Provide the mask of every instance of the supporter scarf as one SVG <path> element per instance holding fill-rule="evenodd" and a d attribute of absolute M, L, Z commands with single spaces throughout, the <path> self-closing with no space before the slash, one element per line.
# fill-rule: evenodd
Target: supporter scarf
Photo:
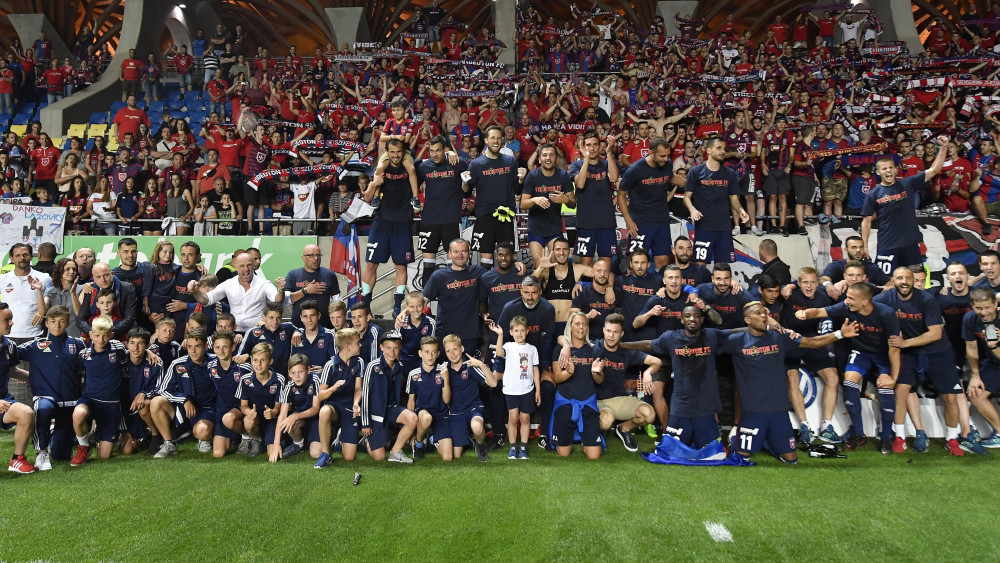
<path fill-rule="evenodd" d="M 704 23 L 704 19 L 699 18 L 697 19 L 693 19 L 683 18 L 679 16 L 679 13 L 675 13 L 674 17 L 676 21 L 683 23 L 695 25 L 700 25 Z"/>
<path fill-rule="evenodd" d="M 503 90 L 476 91 L 454 90 L 445 92 L 445 97 L 460 98 L 469 98 L 467 97 L 476 98 L 487 98 L 498 97 L 504 94 Z"/>
<path fill-rule="evenodd" d="M 376 49 L 382 46 L 381 42 L 354 42 L 354 49 L 368 49 L 372 48 Z"/>
<path fill-rule="evenodd" d="M 460 60 L 454 61 L 446 59 L 433 58 L 428 60 L 428 64 L 457 65 L 472 66 L 488 68 L 504 69 L 507 67 L 503 63 L 481 62 L 470 60 Z"/>
<path fill-rule="evenodd" d="M 968 79 L 949 79 L 952 88 L 1000 88 L 1000 80 L 990 80 Z"/>
<path fill-rule="evenodd" d="M 373 57 L 369 55 L 337 55 L 331 58 L 334 62 L 343 63 L 352 63 L 354 62 L 365 63 L 373 61 Z"/>
<path fill-rule="evenodd" d="M 885 151 L 889 145 L 885 142 L 860 146 L 852 146 L 834 149 L 818 149 L 810 151 L 805 151 L 804 156 L 812 159 L 860 153 L 868 153 Z"/>
<path fill-rule="evenodd" d="M 881 159 L 884 158 L 891 158 L 898 164 L 900 160 L 899 156 L 895 154 L 883 153 L 877 153 L 875 154 L 850 154 L 841 156 L 842 167 L 855 167 L 865 165 L 873 165 Z"/>
<path fill-rule="evenodd" d="M 256 191 L 259 187 L 259 182 L 286 175 L 291 176 L 299 176 L 308 174 L 335 173 L 340 173 L 342 170 L 341 166 L 334 164 L 327 164 L 323 165 L 318 165 L 295 167 L 283 169 L 272 169 L 263 171 L 255 175 L 247 184 Z"/>
<path fill-rule="evenodd" d="M 877 125 L 879 129 L 895 128 L 899 130 L 927 129 L 929 125 L 921 123 L 901 123 L 890 122 L 886 123 L 878 123 Z"/>
<path fill-rule="evenodd" d="M 321 149 L 348 150 L 357 152 L 366 149 L 366 144 L 354 141 L 336 139 L 334 140 L 300 140 L 292 143 L 293 151 L 301 149 Z"/>
<path fill-rule="evenodd" d="M 428 39 L 428 33 L 424 32 L 405 32 L 400 34 L 400 37 L 404 38 L 417 39 Z"/>
<path fill-rule="evenodd" d="M 908 89 L 921 88 L 940 88 L 944 86 L 948 83 L 949 79 L 942 77 L 937 78 L 917 79 L 908 80 L 906 88 Z"/>
<path fill-rule="evenodd" d="M 985 101 L 1000 101 L 1000 96 L 971 95 L 973 96 L 967 96 L 959 113 L 965 117 L 970 117 L 971 114 L 978 102 Z"/>
<path fill-rule="evenodd" d="M 904 96 L 896 96 L 876 94 L 872 93 L 867 97 L 867 103 L 878 102 L 897 104 L 906 103 L 908 99 Z"/>
<path fill-rule="evenodd" d="M 864 50 L 866 52 L 873 55 L 895 55 L 909 52 L 906 46 L 883 46 L 872 47 Z"/>
<path fill-rule="evenodd" d="M 706 83 L 716 83 L 733 84 L 765 80 L 766 76 L 766 71 L 760 70 L 737 76 L 723 76 L 706 74 L 702 77 L 702 81 Z"/>

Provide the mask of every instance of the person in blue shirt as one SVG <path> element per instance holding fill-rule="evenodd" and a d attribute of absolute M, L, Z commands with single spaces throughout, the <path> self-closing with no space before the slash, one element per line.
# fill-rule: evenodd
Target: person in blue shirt
<path fill-rule="evenodd" d="M 670 228 L 669 202 L 682 180 L 673 176 L 670 160 L 670 149 L 665 138 L 658 137 L 650 141 L 649 148 L 650 154 L 630 165 L 622 175 L 617 197 L 617 202 L 625 222 L 629 236 L 652 254 L 656 268 L 661 268 L 668 263 L 672 243 Z"/>
<path fill-rule="evenodd" d="M 188 332 L 185 342 L 187 353 L 170 364 L 161 380 L 157 392 L 150 405 L 150 413 L 157 431 L 164 439 L 163 445 L 153 458 L 161 459 L 177 454 L 178 449 L 173 437 L 176 427 L 186 423 L 190 424 L 192 434 L 201 442 L 210 440 L 213 435 L 216 418 L 215 412 L 218 390 L 210 375 L 208 368 L 209 357 L 206 353 L 207 334 L 201 329 L 194 329 Z M 199 443 L 199 449 L 203 449 L 203 445 Z"/>
<path fill-rule="evenodd" d="M 485 441 L 486 434 L 483 411 L 484 407 L 480 394 L 480 383 L 484 382 L 491 388 L 495 388 L 497 384 L 494 372 L 481 361 L 467 354 L 461 344 L 461 339 L 454 335 L 447 335 L 442 339 L 451 391 L 451 400 L 449 404 L 449 414 L 455 458 L 460 458 L 464 450 L 470 443 L 469 436 L 470 430 L 474 439 L 473 445 L 479 462 L 488 462 L 489 456 Z"/>
<path fill-rule="evenodd" d="M 1000 415 L 992 401 L 993 397 L 1000 391 L 1000 336 L 997 329 L 997 309 L 996 296 L 991 290 L 984 288 L 977 288 L 969 292 L 973 310 L 964 315 L 962 326 L 962 337 L 966 344 L 966 354 L 971 372 L 971 376 L 968 385 L 968 396 L 972 404 L 993 430 L 991 435 L 980 440 L 980 445 L 986 448 L 1000 448 Z"/>
<path fill-rule="evenodd" d="M 140 327 L 134 327 L 127 333 L 126 340 L 129 360 L 125 374 L 127 382 L 123 389 L 122 404 L 128 406 L 127 411 L 123 411 L 125 426 L 125 434 L 121 443 L 121 451 L 125 456 L 136 452 L 139 442 L 154 442 L 151 438 L 147 441 L 147 427 L 156 428 L 149 413 L 149 402 L 156 393 L 157 385 L 161 378 L 163 365 L 151 363 L 147 357 L 150 336 L 149 332 Z M 160 443 L 152 453 L 159 449 Z"/>
<path fill-rule="evenodd" d="M 876 164 L 876 172 L 882 181 L 866 194 L 862 211 L 861 235 L 866 253 L 868 252 L 873 219 L 877 215 L 879 220 L 878 243 L 875 261 L 886 274 L 900 266 L 923 263 L 924 257 L 918 248 L 922 237 L 916 218 L 914 200 L 921 186 L 928 183 L 942 171 L 948 151 L 944 150 L 950 139 L 947 135 L 942 135 L 937 138 L 940 148 L 932 164 L 927 170 L 905 178 L 897 178 L 898 169 L 893 159 L 889 157 L 881 158 Z"/>
<path fill-rule="evenodd" d="M 451 461 L 454 455 L 448 404 L 451 402 L 451 390 L 447 365 L 442 363 L 439 367 L 435 362 L 438 357 L 438 339 L 432 335 L 421 338 L 419 353 L 422 363 L 408 373 L 405 392 L 409 395 L 408 410 L 417 413 L 418 420 L 414 445 L 414 460 L 424 459 L 426 446 L 423 439 L 429 434 L 433 435 L 443 461 Z"/>
<path fill-rule="evenodd" d="M 252 366 L 248 363 L 238 363 L 232 358 L 237 336 L 229 329 L 219 329 L 212 336 L 212 348 L 216 356 L 209 361 L 207 366 L 209 374 L 218 391 L 215 409 L 216 419 L 212 447 L 213 457 L 220 458 L 228 454 L 233 443 L 239 443 L 238 453 L 250 453 L 251 437 L 245 433 L 243 413 L 240 409 L 240 402 L 236 397 L 237 389 L 244 376 L 253 374 Z"/>
<path fill-rule="evenodd" d="M 88 437 L 92 420 L 96 425 L 95 436 L 98 442 L 98 453 L 101 459 L 109 459 L 119 432 L 119 424 L 122 418 L 121 407 L 122 384 L 125 378 L 128 354 L 121 342 L 112 339 L 112 318 L 103 315 L 93 320 L 90 335 L 92 345 L 79 353 L 86 375 L 82 395 L 73 411 L 73 425 L 78 443 L 77 451 L 71 461 L 71 466 L 78 466 L 87 462 L 90 452 Z"/>
<path fill-rule="evenodd" d="M 476 189 L 475 223 L 471 250 L 480 252 L 482 268 L 489 270 L 493 265 L 493 257 L 496 245 L 502 242 L 513 242 L 515 232 L 513 220 L 516 209 L 516 199 L 517 185 L 523 181 L 526 170 L 518 167 L 518 162 L 514 157 L 500 152 L 504 137 L 503 128 L 492 124 L 485 131 L 486 141 L 483 154 L 472 160 L 466 172 L 461 174 L 465 185 Z"/>
<path fill-rule="evenodd" d="M 435 270 L 436 254 L 439 248 L 447 249 L 449 242 L 460 237 L 459 224 L 462 212 L 462 202 L 468 188 L 461 180 L 461 174 L 468 169 L 468 163 L 461 161 L 453 164 L 447 156 L 448 143 L 444 136 L 436 135 L 428 141 L 428 153 L 430 158 L 420 161 L 417 167 L 417 182 L 424 185 L 424 203 L 418 230 L 417 249 L 422 254 L 422 286 L 426 286 L 429 279 Z"/>
<path fill-rule="evenodd" d="M 404 372 L 399 359 L 402 337 L 397 330 L 384 332 L 380 339 L 381 356 L 366 366 L 361 384 L 360 407 L 361 432 L 367 439 L 368 454 L 376 461 L 386 460 L 398 463 L 412 463 L 413 460 L 404 454 L 403 449 L 416 431 L 418 420 L 416 414 L 400 404 L 402 391 L 401 382 L 408 372 Z M 386 449 L 390 446 L 388 429 L 388 425 L 399 428 L 395 440 L 387 454 Z"/>
<path fill-rule="evenodd" d="M 562 213 L 563 204 L 571 208 L 577 207 L 573 178 L 563 169 L 557 167 L 557 151 L 555 145 L 545 144 L 538 148 L 540 167 L 529 172 L 524 179 L 523 189 L 520 195 L 520 210 L 528 212 L 527 227 L 529 246 L 533 263 L 538 264 L 544 250 L 553 251 L 553 242 L 556 238 L 564 236 Z"/>
<path fill-rule="evenodd" d="M 321 306 L 311 298 L 301 302 L 299 315 L 303 328 L 298 329 L 292 338 L 293 352 L 305 355 L 309 360 L 310 365 L 309 372 L 318 376 L 330 358 L 336 354 L 335 335 L 321 326 L 320 316 Z"/>
<path fill-rule="evenodd" d="M 269 343 L 261 342 L 254 346 L 250 354 L 253 374 L 244 375 L 236 391 L 236 398 L 240 400 L 240 409 L 244 417 L 244 429 L 252 438 L 249 456 L 254 457 L 261 454 L 265 444 L 270 462 L 274 462 L 280 458 L 281 450 L 277 429 L 277 425 L 280 409 L 278 398 L 281 390 L 285 384 L 285 377 L 271 368 L 273 360 L 273 349 Z"/>
<path fill-rule="evenodd" d="M 338 422 L 338 436 L 345 462 L 353 460 L 357 450 L 360 429 L 359 425 L 361 394 L 361 380 L 366 364 L 359 356 L 361 351 L 360 334 L 356 328 L 342 328 L 336 334 L 335 339 L 338 352 L 324 367 L 320 380 L 320 399 L 323 403 L 319 413 L 319 428 L 318 433 L 321 452 L 313 468 L 322 469 L 331 463 L 330 448 L 334 421 Z"/>
<path fill-rule="evenodd" d="M 739 217 L 740 223 L 749 223 L 750 219 L 739 200 L 740 192 L 738 179 L 732 169 L 723 165 L 725 154 L 725 143 L 720 137 L 713 137 L 705 143 L 706 159 L 704 163 L 693 167 L 689 171 L 686 178 L 684 202 L 695 225 L 695 247 L 694 258 L 696 262 L 704 264 L 710 262 L 732 262 L 734 258 L 730 217 L 730 212 Z"/>
<path fill-rule="evenodd" d="M 423 295 L 417 290 L 406 295 L 405 308 L 395 319 L 395 327 L 402 336 L 402 349 L 400 353 L 400 361 L 402 363 L 404 374 L 419 366 L 420 360 L 418 356 L 421 340 L 426 336 L 435 335 L 435 323 L 434 319 L 423 313 L 425 302 Z"/>
<path fill-rule="evenodd" d="M 318 413 L 320 408 L 319 389 L 320 384 L 317 376 L 310 372 L 310 359 L 303 354 L 294 354 L 290 357 L 287 369 L 288 375 L 279 395 L 279 412 L 274 440 L 274 447 L 269 454 L 269 460 L 275 463 L 278 459 L 291 457 L 301 452 L 305 447 L 306 439 L 312 436 L 318 437 Z M 282 435 L 287 435 L 291 443 L 287 448 L 281 449 Z M 319 456 L 319 444 L 314 441 L 309 445 Z"/>
<path fill-rule="evenodd" d="M 244 335 L 234 360 L 241 364 L 251 359 L 249 353 L 259 343 L 268 343 L 272 348 L 272 356 L 277 365 L 282 366 L 286 365 L 291 354 L 292 338 L 296 331 L 294 324 L 282 322 L 283 307 L 282 303 L 268 302 L 265 306 L 262 326 L 248 330 Z"/>
<path fill-rule="evenodd" d="M 9 372 L 19 363 L 18 347 L 7 337 L 13 324 L 13 313 L 7 303 L 0 301 L 0 411 L 0 429 L 7 430 L 14 428 L 14 450 L 9 467 L 9 471 L 21 474 L 29 474 L 42 469 L 38 466 L 40 453 L 36 455 L 36 465 L 29 463 L 25 457 L 26 449 L 34 429 L 34 413 L 29 406 L 17 402 L 9 390 Z"/>

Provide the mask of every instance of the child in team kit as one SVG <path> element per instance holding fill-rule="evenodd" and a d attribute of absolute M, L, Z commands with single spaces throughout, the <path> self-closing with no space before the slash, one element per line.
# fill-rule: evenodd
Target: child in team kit
<path fill-rule="evenodd" d="M 294 354 L 289 358 L 287 379 L 279 397 L 280 409 L 274 441 L 274 449 L 269 452 L 269 460 L 273 462 L 296 455 L 304 449 L 306 439 L 310 434 L 318 439 L 318 421 L 317 417 L 320 407 L 318 378 L 310 370 L 310 359 L 303 354 Z M 287 435 L 292 442 L 287 448 L 281 449 L 282 435 Z M 318 442 L 316 443 L 317 458 L 319 454 Z"/>
<path fill-rule="evenodd" d="M 325 365 L 320 381 L 320 390 L 319 397 L 322 403 L 319 414 L 318 431 L 320 453 L 314 468 L 321 469 L 331 463 L 330 449 L 334 421 L 338 421 L 339 438 L 345 462 L 354 460 L 358 443 L 361 389 L 361 380 L 365 364 L 359 357 L 361 348 L 359 332 L 351 327 L 338 330 L 335 337 L 338 353 Z M 316 451 L 310 443 L 310 452 Z"/>
<path fill-rule="evenodd" d="M 209 337 L 208 344 L 209 349 L 213 349 L 214 351 L 213 341 L 215 333 L 224 332 L 230 332 L 234 334 L 233 345 L 233 351 L 235 351 L 241 341 L 242 341 L 243 335 L 236 332 L 236 328 L 235 316 L 227 312 L 225 313 L 219 313 L 216 322 L 216 331 Z"/>
<path fill-rule="evenodd" d="M 232 358 L 237 335 L 229 330 L 217 330 L 212 336 L 212 347 L 216 357 L 209 364 L 209 373 L 218 391 L 215 410 L 217 421 L 214 430 L 212 449 L 214 458 L 224 457 L 230 450 L 233 443 L 239 443 L 238 453 L 249 454 L 252 440 L 245 431 L 243 414 L 240 408 L 242 402 L 235 396 L 239 386 L 245 376 L 250 376 L 254 373 L 251 365 L 247 363 L 238 363 Z"/>
<path fill-rule="evenodd" d="M 83 392 L 73 412 L 73 425 L 79 445 L 70 465 L 75 467 L 84 464 L 88 459 L 90 452 L 88 437 L 92 421 L 96 423 L 95 435 L 98 441 L 98 452 L 101 459 L 110 458 L 117 437 L 121 418 L 121 397 L 123 377 L 129 360 L 124 347 L 118 340 L 112 340 L 113 321 L 108 316 L 99 316 L 91 324 L 91 346 L 79 352 L 85 372 Z"/>
<path fill-rule="evenodd" d="M 402 336 L 402 348 L 400 354 L 400 359 L 405 373 L 409 373 L 418 366 L 421 360 L 418 354 L 422 338 L 434 334 L 435 322 L 432 318 L 424 314 L 425 299 L 419 291 L 415 291 L 408 294 L 405 301 L 405 309 L 395 318 L 395 326 Z"/>
<path fill-rule="evenodd" d="M 235 359 L 239 363 L 247 362 L 250 358 L 249 352 L 259 343 L 266 343 L 271 346 L 274 364 L 280 366 L 286 366 L 291 353 L 292 338 L 297 329 L 292 323 L 282 322 L 283 304 L 268 301 L 265 305 L 262 325 L 246 331 L 240 344 Z"/>
<path fill-rule="evenodd" d="M 406 393 L 409 394 L 408 409 L 416 413 L 418 420 L 413 452 L 415 461 L 425 457 L 425 446 L 424 439 L 429 430 L 437 445 L 443 461 L 453 460 L 453 445 L 450 422 L 448 414 L 448 404 L 451 400 L 451 389 L 446 364 L 437 365 L 438 351 L 438 339 L 433 336 L 424 336 L 420 342 L 419 355 L 421 359 L 421 365 L 410 372 L 407 380 Z"/>
<path fill-rule="evenodd" d="M 123 392 L 122 405 L 128 405 L 127 412 L 123 412 L 125 430 L 120 439 L 120 452 L 125 455 L 130 455 L 136 452 L 140 441 L 149 439 L 150 447 L 156 442 L 154 454 L 162 444 L 162 438 L 156 440 L 155 426 L 149 412 L 150 400 L 154 397 L 162 375 L 162 364 L 150 363 L 147 352 L 151 333 L 142 328 L 136 326 L 128 332 L 126 343 L 129 361 L 126 368 L 127 385 Z M 147 427 L 152 431 L 147 437 Z"/>
<path fill-rule="evenodd" d="M 166 316 L 155 323 L 155 331 L 150 340 L 148 350 L 156 355 L 161 359 L 163 366 L 169 366 L 178 358 L 182 355 L 183 348 L 179 342 L 174 340 L 176 329 L 176 321 Z"/>
<path fill-rule="evenodd" d="M 17 402 L 9 390 L 9 373 L 19 362 L 18 347 L 7 337 L 13 325 L 13 312 L 7 303 L 0 301 L 0 429 L 6 431 L 14 428 L 14 451 L 8 469 L 11 473 L 30 474 L 41 468 L 28 462 L 25 455 L 27 447 L 34 429 L 34 413 L 30 406 Z"/>
<path fill-rule="evenodd" d="M 416 414 L 400 404 L 401 382 L 409 374 L 403 370 L 399 360 L 402 338 L 398 331 L 392 330 L 384 333 L 380 338 L 380 357 L 366 366 L 363 377 L 360 414 L 361 430 L 366 439 L 368 452 L 372 459 L 378 461 L 386 460 L 397 463 L 411 463 L 414 461 L 404 454 L 403 450 L 416 431 L 418 420 Z M 397 427 L 398 431 L 394 442 L 390 445 L 389 426 Z"/>
<path fill-rule="evenodd" d="M 526 317 L 516 316 L 511 321 L 510 332 L 514 342 L 503 343 L 503 329 L 494 322 L 490 322 L 490 329 L 497 334 L 496 357 L 505 359 L 505 368 L 501 377 L 508 410 L 508 438 L 511 445 L 508 459 L 529 459 L 527 446 L 530 430 L 530 419 L 536 408 L 541 402 L 539 361 L 538 352 L 535 346 L 526 343 L 526 338 L 529 331 Z M 517 441 L 519 423 L 520 447 Z"/>
<path fill-rule="evenodd" d="M 469 431 L 471 430 L 474 440 L 473 444 L 479 461 L 485 462 L 490 459 L 485 442 L 484 406 L 480 394 L 479 383 L 484 380 L 490 388 L 497 386 L 497 380 L 492 370 L 481 361 L 465 353 L 459 336 L 452 334 L 443 338 L 444 353 L 447 359 L 448 378 L 451 389 L 451 400 L 449 404 L 449 416 L 455 457 L 460 457 L 465 447 L 469 445 Z"/>
<path fill-rule="evenodd" d="M 205 443 L 213 436 L 216 419 L 215 410 L 218 390 L 209 373 L 208 366 L 209 360 L 206 350 L 207 334 L 201 329 L 192 329 L 185 340 L 187 355 L 179 358 L 170 364 L 150 405 L 150 411 L 157 433 L 162 436 L 163 444 L 153 457 L 160 459 L 178 454 L 178 448 L 175 439 L 176 430 L 189 424 L 191 433 L 199 440 L 199 451 L 205 451 Z"/>
<path fill-rule="evenodd" d="M 251 351 L 250 356 L 253 374 L 243 376 L 235 396 L 241 401 L 240 409 L 244 416 L 244 430 L 251 435 L 252 439 L 249 455 L 255 457 L 261 454 L 266 443 L 269 459 L 280 454 L 280 447 L 275 446 L 275 438 L 280 410 L 277 402 L 279 393 L 285 382 L 285 377 L 271 369 L 273 358 L 273 349 L 269 344 L 261 342 L 255 345 Z"/>

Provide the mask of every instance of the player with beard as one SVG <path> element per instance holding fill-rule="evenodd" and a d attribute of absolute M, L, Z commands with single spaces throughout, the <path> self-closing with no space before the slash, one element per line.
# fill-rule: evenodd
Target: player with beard
<path fill-rule="evenodd" d="M 804 399 L 798 391 L 799 368 L 801 364 L 823 379 L 824 389 L 822 400 L 822 419 L 819 429 L 819 440 L 830 443 L 841 443 L 843 438 L 834 430 L 832 420 L 837 401 L 839 376 L 835 363 L 829 348 L 790 351 L 786 356 L 785 365 L 790 382 L 795 381 L 796 391 L 791 397 L 793 406 L 800 417 L 800 424 L 808 428 L 804 415 Z M 825 324 L 817 319 L 800 320 L 796 316 L 797 311 L 813 308 L 824 308 L 834 303 L 826 293 L 818 291 L 818 275 L 814 267 L 803 267 L 798 272 L 797 285 L 784 300 L 784 304 L 779 321 L 782 326 L 804 337 L 816 336 L 828 332 L 832 329 L 832 323 Z"/>
<path fill-rule="evenodd" d="M 577 202 L 577 244 L 576 253 L 581 259 L 581 264 L 592 265 L 595 254 L 609 263 L 616 250 L 615 238 L 614 185 L 618 182 L 619 174 L 617 163 L 614 157 L 614 147 L 618 138 L 612 135 L 607 138 L 606 160 L 600 157 L 600 139 L 594 131 L 588 131 L 584 136 L 584 156 L 570 165 L 569 174 L 574 178 Z"/>
<path fill-rule="evenodd" d="M 497 243 L 514 241 L 514 225 L 513 221 L 516 208 L 515 197 L 517 184 L 523 181 L 525 169 L 518 168 L 516 159 L 512 156 L 500 152 L 504 138 L 503 128 L 494 125 L 487 128 L 485 134 L 486 140 L 484 153 L 470 163 L 468 170 L 461 176 L 466 185 L 476 190 L 475 224 L 473 235 L 472 250 L 480 252 L 482 266 L 486 269 L 492 268 L 494 251 Z"/>
<path fill-rule="evenodd" d="M 650 142 L 649 155 L 631 164 L 623 173 L 617 196 L 617 202 L 627 228 L 628 235 L 653 255 L 656 268 L 661 268 L 669 262 L 671 241 L 669 203 L 676 189 L 683 180 L 673 174 L 670 161 L 670 149 L 665 138 L 655 138 Z"/>
<path fill-rule="evenodd" d="M 580 264 L 576 264 L 570 261 L 570 245 L 567 239 L 560 237 L 553 240 L 552 251 L 543 250 L 536 268 L 532 274 L 542 284 L 543 290 L 542 296 L 555 308 L 556 317 L 556 332 L 561 334 L 565 326 L 572 304 L 572 294 L 576 281 L 584 277 L 594 277 L 591 267 Z"/>
<path fill-rule="evenodd" d="M 525 178 L 523 189 L 520 195 L 520 208 L 528 212 L 527 227 L 529 246 L 533 263 L 538 264 L 544 250 L 553 251 L 554 241 L 563 236 L 562 206 L 566 205 L 571 208 L 576 208 L 576 197 L 573 191 L 573 178 L 563 169 L 556 167 L 557 153 L 555 145 L 545 144 L 538 148 L 540 167 L 528 173 Z"/>
<path fill-rule="evenodd" d="M 895 413 L 894 389 L 899 375 L 900 363 L 900 348 L 889 346 L 889 336 L 900 334 L 899 322 L 893 309 L 883 304 L 873 302 L 871 286 L 861 281 L 850 286 L 843 302 L 823 308 L 812 308 L 796 311 L 796 319 L 803 320 L 830 317 L 836 323 L 843 319 L 858 322 L 861 327 L 858 336 L 853 338 L 844 373 L 844 402 L 852 423 L 846 448 L 853 451 L 867 442 L 863 429 L 860 397 L 860 390 L 864 377 L 870 373 L 875 373 L 880 402 L 881 423 L 880 450 L 885 456 L 892 453 L 892 425 Z"/>
<path fill-rule="evenodd" d="M 634 329 L 628 319 L 633 319 L 639 314 L 646 303 L 662 286 L 662 279 L 648 270 L 650 264 L 649 255 L 645 249 L 637 249 L 629 255 L 630 273 L 616 278 L 615 285 L 616 302 L 619 306 L 621 314 L 627 319 L 625 329 L 625 341 L 645 340 L 655 338 L 655 328 L 651 326 L 646 326 L 640 329 Z"/>
<path fill-rule="evenodd" d="M 730 209 L 734 217 L 739 217 L 741 223 L 749 223 L 749 217 L 739 202 L 739 188 L 737 179 L 733 171 L 722 164 L 725 153 L 725 144 L 718 136 L 706 141 L 706 162 L 692 168 L 688 173 L 685 188 L 686 195 L 684 200 L 696 229 L 695 260 L 700 263 L 713 262 L 733 262 L 732 234 L 729 227 Z"/>
<path fill-rule="evenodd" d="M 866 254 L 868 250 L 873 218 L 877 214 L 879 218 L 878 246 L 875 263 L 887 274 L 900 265 L 921 264 L 924 258 L 918 247 L 922 237 L 915 215 L 914 200 L 921 186 L 930 181 L 941 172 L 947 155 L 945 148 L 951 139 L 945 134 L 937 138 L 940 148 L 932 165 L 925 171 L 906 178 L 897 178 L 898 169 L 892 158 L 881 158 L 876 164 L 876 172 L 881 178 L 881 183 L 866 194 L 862 214 L 861 234 Z"/>
<path fill-rule="evenodd" d="M 262 181 L 255 190 L 250 183 L 254 176 L 267 168 L 271 158 L 271 147 L 265 140 L 265 125 L 257 124 L 249 134 L 244 131 L 243 123 L 249 118 L 251 112 L 242 112 L 236 129 L 246 144 L 246 157 L 242 172 L 237 178 L 244 185 L 242 199 L 247 206 L 247 217 L 249 232 L 254 233 L 263 232 L 264 211 L 273 198 L 273 188 L 268 181 Z M 254 228 L 254 212 L 255 206 L 257 210 L 258 230 Z"/>
<path fill-rule="evenodd" d="M 936 293 L 935 298 L 939 304 L 944 322 L 944 332 L 952 348 L 955 364 L 956 373 L 964 380 L 964 367 L 967 363 L 965 342 L 962 337 L 962 323 L 964 316 L 972 310 L 968 272 L 964 264 L 954 261 L 947 266 L 946 272 L 949 288 L 947 293 Z M 978 440 L 978 433 L 970 420 L 970 429 L 971 439 L 967 438 L 959 441 L 960 446 L 965 452 L 976 453 L 981 447 Z M 967 400 L 961 399 L 958 403 L 960 419 L 969 419 L 969 414 Z"/>
<path fill-rule="evenodd" d="M 419 225 L 417 249 L 423 256 L 422 288 L 426 283 L 435 269 L 436 254 L 440 246 L 446 248 L 449 241 L 460 237 L 459 227 L 462 211 L 462 202 L 468 187 L 461 182 L 460 175 L 468 169 L 468 164 L 457 160 L 457 155 L 448 151 L 445 137 L 438 135 L 431 138 L 428 144 L 429 159 L 422 160 L 416 168 L 418 184 L 423 184 L 425 197 Z M 456 159 L 454 163 L 451 159 L 453 154 Z"/>
<path fill-rule="evenodd" d="M 506 304 L 519 298 L 522 277 L 513 266 L 514 262 L 514 251 L 512 243 L 502 243 L 496 246 L 496 266 L 482 275 L 481 282 L 486 293 L 485 308 L 490 318 L 499 318 L 501 311 Z M 491 423 L 496 450 L 502 448 L 505 444 L 507 412 L 502 383 L 502 379 L 498 379 L 496 386 L 489 388 L 489 399 Z M 495 341 L 487 348 L 483 349 L 483 360 L 492 366 L 492 360 L 495 353 Z"/>
<path fill-rule="evenodd" d="M 702 264 L 692 262 L 691 260 L 693 253 L 693 245 L 690 239 L 685 236 L 680 236 L 675 239 L 673 251 L 674 253 L 675 263 L 682 272 L 682 280 L 686 285 L 696 286 L 700 284 L 710 282 L 712 277 L 711 272 Z"/>
<path fill-rule="evenodd" d="M 857 236 L 849 236 L 844 242 L 843 247 L 847 256 L 843 259 L 831 261 L 824 270 L 820 282 L 832 300 L 836 300 L 840 298 L 850 283 L 844 280 L 844 273 L 847 262 L 852 260 L 861 262 L 864 268 L 865 275 L 870 282 L 880 286 L 885 286 L 891 282 L 890 276 L 883 271 L 866 257 L 866 251 L 863 240 Z"/>
<path fill-rule="evenodd" d="M 1000 426 L 1000 416 L 991 399 L 1000 389 L 1000 336 L 997 329 L 997 307 L 995 293 L 984 288 L 975 288 L 970 293 L 973 310 L 963 317 L 962 336 L 966 343 L 966 353 L 971 371 L 968 394 L 969 399 L 993 430 L 990 436 L 981 440 L 980 445 L 986 448 L 1000 448 L 1000 434 L 997 430 Z"/>
<path fill-rule="evenodd" d="M 592 269 L 593 283 L 585 284 L 579 294 L 573 297 L 570 313 L 580 312 L 588 316 L 590 331 L 589 338 L 593 340 L 599 339 L 604 335 L 603 328 L 608 315 L 614 314 L 616 309 L 614 291 L 614 280 L 610 273 L 610 267 L 606 261 L 601 260 L 593 264 Z"/>
<path fill-rule="evenodd" d="M 893 274 L 893 287 L 874 298 L 874 302 L 886 305 L 897 313 L 902 334 L 891 334 L 888 339 L 889 345 L 900 350 L 901 361 L 898 378 L 895 385 L 896 407 L 894 426 L 895 435 L 892 445 L 892 453 L 903 453 L 907 448 L 905 438 L 905 425 L 907 400 L 911 389 L 917 385 L 917 368 L 926 366 L 925 373 L 933 382 L 944 404 L 944 413 L 946 425 L 946 446 L 952 456 L 964 456 L 959 444 L 959 416 L 957 404 L 957 395 L 963 392 L 957 373 L 952 368 L 954 361 L 949 343 L 943 338 L 943 321 L 938 303 L 928 292 L 913 289 L 913 274 L 910 267 L 903 266 L 896 269 Z M 921 426 L 918 409 L 912 417 L 916 432 L 913 448 L 919 453 L 927 450 L 927 437 Z"/>
<path fill-rule="evenodd" d="M 381 203 L 373 220 L 366 248 L 365 266 L 361 273 L 362 285 L 361 298 L 366 304 L 370 304 L 375 284 L 378 265 L 387 262 L 391 257 L 395 267 L 395 288 L 393 313 L 396 317 L 400 312 L 406 289 L 406 266 L 413 261 L 413 247 L 411 234 L 414 210 L 419 211 L 419 202 L 412 199 L 412 187 L 416 182 L 415 171 L 408 171 L 403 164 L 404 146 L 397 138 L 386 142 L 387 156 L 386 165 L 382 174 L 377 173 L 363 196 L 366 202 L 370 202 L 378 189 L 381 193 Z"/>

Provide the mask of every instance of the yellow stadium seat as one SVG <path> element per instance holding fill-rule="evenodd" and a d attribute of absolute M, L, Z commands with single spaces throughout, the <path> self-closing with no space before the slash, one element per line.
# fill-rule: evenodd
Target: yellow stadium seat
<path fill-rule="evenodd" d="M 56 147 L 62 150 L 62 147 L 64 140 L 62 137 L 51 137 L 51 142 L 52 146 Z"/>
<path fill-rule="evenodd" d="M 20 137 L 23 137 L 27 130 L 27 125 L 12 125 L 9 130 L 15 133 Z"/>
<path fill-rule="evenodd" d="M 109 138 L 106 147 L 109 151 L 116 151 L 119 145 L 118 141 L 113 138 Z"/>
<path fill-rule="evenodd" d="M 66 137 L 84 137 L 87 130 L 88 124 L 73 124 L 69 126 Z"/>
<path fill-rule="evenodd" d="M 105 136 L 107 131 L 107 125 L 103 124 L 95 124 L 90 126 L 87 136 L 91 138 L 99 136 Z"/>

